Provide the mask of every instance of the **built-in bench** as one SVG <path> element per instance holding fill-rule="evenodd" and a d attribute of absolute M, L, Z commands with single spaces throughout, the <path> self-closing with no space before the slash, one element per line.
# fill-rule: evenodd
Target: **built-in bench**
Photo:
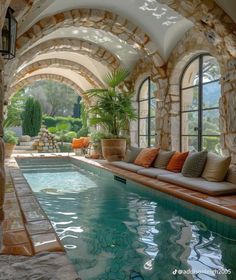
<path fill-rule="evenodd" d="M 216 196 L 223 195 L 232 194 L 236 193 L 236 185 L 232 183 L 226 181 L 220 182 L 214 182 L 208 181 L 200 177 L 197 178 L 185 177 L 180 173 L 176 173 L 163 169 L 156 168 L 152 167 L 148 168 L 144 168 L 141 166 L 132 163 L 128 163 L 123 161 L 113 161 L 115 162 L 110 162 L 110 164 L 123 169 L 135 172 L 138 174 L 147 176 L 148 177 L 155 178 L 162 181 L 178 185 L 190 189 L 204 193 L 206 193 L 212 196 Z"/>

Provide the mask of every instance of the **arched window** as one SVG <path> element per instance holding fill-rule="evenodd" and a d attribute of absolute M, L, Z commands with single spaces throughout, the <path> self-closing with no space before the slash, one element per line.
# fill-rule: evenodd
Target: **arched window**
<path fill-rule="evenodd" d="M 156 122 L 156 103 L 155 92 L 157 89 L 156 84 L 151 81 L 149 77 L 142 82 L 142 83 L 139 89 L 138 98 L 138 141 L 139 147 L 147 147 L 154 146 L 155 144 Z"/>
<path fill-rule="evenodd" d="M 212 152 L 219 153 L 221 152 L 220 143 L 219 118 L 219 100 L 221 93 L 221 88 L 219 80 L 220 78 L 220 69 L 216 59 L 208 54 L 202 54 L 195 58 L 188 64 L 183 73 L 182 76 L 180 88 L 181 100 L 181 122 L 180 126 L 181 132 L 181 137 L 180 142 L 182 151 L 200 151 L 205 149 Z"/>

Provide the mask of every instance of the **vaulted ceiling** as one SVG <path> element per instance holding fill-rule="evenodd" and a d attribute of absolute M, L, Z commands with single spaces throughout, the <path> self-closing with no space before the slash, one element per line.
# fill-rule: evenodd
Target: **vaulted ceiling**
<path fill-rule="evenodd" d="M 22 80 L 32 80 L 33 76 L 54 75 L 64 77 L 65 81 L 70 80 L 79 86 L 80 90 L 84 91 L 95 86 L 102 86 L 102 79 L 106 73 L 120 66 L 127 68 L 131 71 L 139 59 L 153 53 L 158 54 L 160 66 L 165 63 L 176 44 L 193 25 L 191 21 L 183 17 L 167 6 L 154 0 L 59 0 L 12 0 L 11 5 L 15 12 L 18 22 L 18 39 L 17 60 L 8 64 L 14 69 L 10 85 L 13 89 Z M 230 14 L 230 4 L 235 1 L 216 0 L 216 2 Z"/>

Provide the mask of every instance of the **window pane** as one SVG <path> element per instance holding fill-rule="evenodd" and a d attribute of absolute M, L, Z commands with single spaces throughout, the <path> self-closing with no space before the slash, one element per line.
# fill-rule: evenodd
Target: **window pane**
<path fill-rule="evenodd" d="M 182 136 L 182 151 L 198 151 L 198 137 L 196 136 Z"/>
<path fill-rule="evenodd" d="M 155 97 L 156 97 L 157 86 L 156 83 L 150 82 L 150 98 Z"/>
<path fill-rule="evenodd" d="M 203 85 L 203 108 L 207 108 L 218 107 L 219 105 L 219 99 L 221 94 L 220 89 L 221 91 L 219 81 Z"/>
<path fill-rule="evenodd" d="M 140 119 L 139 122 L 139 134 L 142 135 L 148 135 L 148 118 L 144 118 L 146 119 Z"/>
<path fill-rule="evenodd" d="M 139 139 L 139 147 L 145 148 L 143 147 L 148 147 L 148 136 L 140 136 Z"/>
<path fill-rule="evenodd" d="M 203 69 L 202 67 L 203 73 L 203 82 L 207 82 L 215 80 L 220 78 L 220 69 L 217 61 L 214 57 L 210 56 L 204 56 L 203 59 Z"/>
<path fill-rule="evenodd" d="M 182 134 L 189 135 L 197 135 L 198 133 L 198 112 L 190 112 L 186 113 L 183 113 L 182 116 Z"/>
<path fill-rule="evenodd" d="M 151 147 L 156 146 L 156 137 L 155 136 L 151 136 L 150 139 L 150 146 L 153 146 Z"/>
<path fill-rule="evenodd" d="M 198 88 L 197 86 L 189 89 L 182 90 L 182 111 L 197 110 L 198 108 Z"/>
<path fill-rule="evenodd" d="M 147 101 L 143 101 L 139 103 L 139 116 L 140 118 L 144 117 L 148 117 L 148 99 Z"/>
<path fill-rule="evenodd" d="M 203 139 L 203 146 L 202 148 L 207 150 L 209 152 L 213 152 L 217 154 L 222 154 L 222 150 L 220 144 L 220 137 L 218 136 L 204 136 Z"/>
<path fill-rule="evenodd" d="M 156 98 L 155 100 L 154 98 L 150 100 L 150 116 L 153 117 L 156 115 Z"/>
<path fill-rule="evenodd" d="M 147 79 L 142 85 L 139 92 L 139 100 L 141 100 L 148 99 L 148 90 L 149 80 Z"/>
<path fill-rule="evenodd" d="M 155 118 L 151 118 L 150 121 L 150 133 L 151 135 L 155 135 L 156 129 L 156 119 Z"/>
<path fill-rule="evenodd" d="M 219 127 L 219 110 L 217 109 L 212 109 L 214 110 L 209 110 L 203 111 L 203 118 L 202 120 L 203 130 L 202 134 L 205 135 L 218 135 L 220 134 Z"/>
<path fill-rule="evenodd" d="M 188 67 L 185 71 L 184 75 L 182 79 L 182 88 L 191 87 L 189 86 L 197 85 L 199 81 L 199 59 L 195 59 Z"/>

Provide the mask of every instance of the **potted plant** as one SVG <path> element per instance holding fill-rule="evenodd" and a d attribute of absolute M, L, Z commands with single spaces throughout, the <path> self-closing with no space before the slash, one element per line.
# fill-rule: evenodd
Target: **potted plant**
<path fill-rule="evenodd" d="M 129 74 L 129 72 L 125 69 L 118 69 L 109 74 L 105 77 L 104 82 L 107 86 L 107 88 L 101 89 L 92 89 L 87 91 L 86 93 L 90 97 L 95 97 L 96 104 L 88 108 L 89 121 L 90 125 L 100 125 L 108 136 L 101 140 L 103 157 L 108 160 L 119 160 L 123 158 L 125 153 L 126 147 L 126 136 L 121 134 L 129 129 L 129 124 L 131 120 L 135 120 L 137 117 L 135 110 L 132 105 L 132 98 L 134 94 L 133 92 L 125 91 L 121 91 L 118 87 L 122 84 Z"/>
<path fill-rule="evenodd" d="M 15 136 L 14 132 L 10 131 L 11 130 L 7 130 L 3 132 L 5 133 L 4 134 L 3 139 L 5 143 L 5 156 L 6 158 L 10 158 L 14 149 L 16 144 L 17 144 L 18 140 L 19 139 Z"/>

